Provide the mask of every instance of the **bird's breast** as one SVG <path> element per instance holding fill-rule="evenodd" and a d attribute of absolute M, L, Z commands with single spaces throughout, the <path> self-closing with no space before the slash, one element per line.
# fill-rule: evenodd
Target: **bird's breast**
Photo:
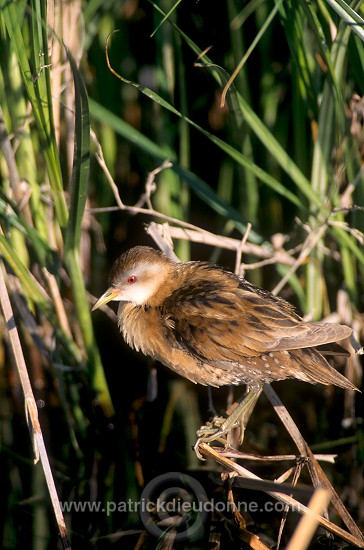
<path fill-rule="evenodd" d="M 125 340 L 134 349 L 159 360 L 165 346 L 166 338 L 166 332 L 174 329 L 173 321 L 168 318 L 164 318 L 157 308 L 149 308 L 141 306 L 136 306 L 130 303 L 120 303 L 118 312 L 119 326 Z"/>
<path fill-rule="evenodd" d="M 188 350 L 176 339 L 175 328 L 175 323 L 172 317 L 164 313 L 158 308 L 151 308 L 147 309 L 127 303 L 121 303 L 118 310 L 119 326 L 125 340 L 131 347 L 159 361 L 181 375 L 195 383 L 206 385 L 218 386 L 238 382 L 229 364 L 223 370 L 215 366 L 211 366 L 200 359 Z"/>

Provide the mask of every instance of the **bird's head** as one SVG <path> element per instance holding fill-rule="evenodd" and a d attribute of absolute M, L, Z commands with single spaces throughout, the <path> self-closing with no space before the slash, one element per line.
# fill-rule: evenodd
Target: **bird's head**
<path fill-rule="evenodd" d="M 97 300 L 92 309 L 93 311 L 106 304 L 111 301 L 116 301 L 131 302 L 137 305 L 143 305 L 149 303 L 150 301 L 163 286 L 167 285 L 171 277 L 174 263 L 160 252 L 149 247 L 139 246 L 131 249 L 121 255 L 115 262 L 111 270 L 109 280 L 109 287 L 103 295 Z"/>

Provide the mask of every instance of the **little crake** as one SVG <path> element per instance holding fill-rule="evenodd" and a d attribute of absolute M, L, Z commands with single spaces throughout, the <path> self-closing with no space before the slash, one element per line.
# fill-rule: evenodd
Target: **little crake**
<path fill-rule="evenodd" d="M 304 322 L 294 311 L 289 303 L 217 266 L 202 262 L 175 263 L 160 252 L 148 247 L 139 246 L 131 249 L 119 257 L 111 270 L 108 289 L 94 305 L 94 310 L 112 300 L 120 302 L 118 313 L 119 325 L 125 339 L 130 346 L 159 361 L 193 382 L 213 386 L 236 384 L 254 385 L 291 378 L 313 383 L 332 384 L 345 388 L 355 389 L 351 383 L 330 366 L 316 346 L 337 342 L 349 337 L 352 331 L 348 326 L 318 322 L 312 323 Z"/>
<path fill-rule="evenodd" d="M 214 386 L 246 384 L 251 394 L 251 402 L 255 403 L 265 383 L 291 378 L 311 383 L 331 384 L 349 389 L 356 389 L 352 383 L 333 368 L 323 355 L 335 353 L 335 347 L 329 345 L 348 338 L 353 330 L 343 325 L 318 322 L 304 322 L 289 303 L 256 286 L 218 266 L 205 262 L 176 263 L 160 252 L 148 247 L 138 246 L 122 254 L 116 261 L 111 270 L 108 289 L 93 306 L 93 311 L 112 300 L 119 301 L 118 317 L 120 329 L 126 342 L 135 349 L 157 360 L 191 381 L 205 385 Z"/>

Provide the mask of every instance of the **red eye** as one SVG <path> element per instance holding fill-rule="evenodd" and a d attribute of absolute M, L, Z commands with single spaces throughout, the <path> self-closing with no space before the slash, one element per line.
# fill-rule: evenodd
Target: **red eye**
<path fill-rule="evenodd" d="M 127 282 L 131 284 L 133 284 L 137 281 L 137 277 L 134 275 L 132 275 L 128 277 Z"/>

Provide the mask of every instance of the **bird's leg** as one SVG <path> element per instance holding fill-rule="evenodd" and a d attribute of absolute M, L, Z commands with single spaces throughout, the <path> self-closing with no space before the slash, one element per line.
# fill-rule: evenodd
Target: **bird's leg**
<path fill-rule="evenodd" d="M 223 441 L 221 436 L 226 436 L 237 424 L 240 425 L 241 431 L 239 440 L 240 444 L 243 442 L 244 436 L 245 428 L 256 404 L 263 389 L 263 385 L 256 385 L 248 388 L 248 393 L 244 395 L 241 401 L 228 417 L 222 421 L 221 417 L 219 417 L 209 426 L 202 426 L 197 432 L 198 439 L 194 447 L 196 453 L 199 457 L 198 446 L 201 441 L 202 442 L 210 443 L 216 440 Z"/>
<path fill-rule="evenodd" d="M 245 429 L 247 425 L 251 415 L 260 396 L 263 390 L 263 385 L 258 385 L 260 386 L 251 387 L 248 393 L 239 404 L 233 412 L 234 414 L 237 410 L 237 422 L 240 424 L 240 429 L 239 444 L 242 445 L 244 439 Z M 226 424 L 230 417 L 230 415 L 225 422 Z M 239 413 L 238 409 L 242 408 Z"/>

